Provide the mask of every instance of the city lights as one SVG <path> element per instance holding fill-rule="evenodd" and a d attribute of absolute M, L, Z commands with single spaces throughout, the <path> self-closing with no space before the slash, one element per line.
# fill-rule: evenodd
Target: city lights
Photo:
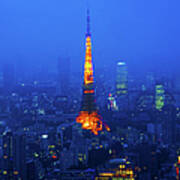
<path fill-rule="evenodd" d="M 0 180 L 180 180 L 180 51 L 179 45 L 180 37 L 179 33 L 180 27 L 180 0 L 175 2 L 159 0 L 149 1 L 94 1 L 90 0 L 86 3 L 82 1 L 28 1 L 18 1 L 4 0 L 0 5 L 0 63 Z M 92 6 L 93 27 L 91 32 L 90 14 L 89 10 Z M 87 23 L 83 31 L 84 21 Z"/>
<path fill-rule="evenodd" d="M 48 135 L 47 134 L 43 134 L 41 137 L 44 139 L 47 139 L 48 137 Z"/>

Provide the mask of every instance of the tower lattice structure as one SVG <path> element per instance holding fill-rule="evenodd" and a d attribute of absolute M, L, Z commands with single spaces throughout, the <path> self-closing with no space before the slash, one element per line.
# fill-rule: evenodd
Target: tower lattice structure
<path fill-rule="evenodd" d="M 98 132 L 103 130 L 103 123 L 100 116 L 97 111 L 97 108 L 95 99 L 95 95 L 94 80 L 93 73 L 92 54 L 91 38 L 90 27 L 90 20 L 89 11 L 88 9 L 87 16 L 87 23 L 86 42 L 86 48 L 85 57 L 84 72 L 83 91 L 83 95 L 82 100 L 81 109 L 78 116 L 77 115 L 76 121 L 77 123 L 81 123 L 83 129 L 90 130 L 96 135 L 98 135 Z M 108 126 L 106 124 L 105 126 L 108 131 L 110 130 Z"/>

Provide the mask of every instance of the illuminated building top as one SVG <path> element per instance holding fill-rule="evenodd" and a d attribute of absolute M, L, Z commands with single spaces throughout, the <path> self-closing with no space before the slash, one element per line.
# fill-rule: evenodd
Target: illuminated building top
<path fill-rule="evenodd" d="M 124 62 L 118 62 L 117 65 L 122 66 L 122 65 L 126 65 L 126 63 Z"/>

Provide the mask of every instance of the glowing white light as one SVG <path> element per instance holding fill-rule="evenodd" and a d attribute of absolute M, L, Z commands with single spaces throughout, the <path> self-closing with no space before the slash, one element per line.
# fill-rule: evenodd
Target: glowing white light
<path fill-rule="evenodd" d="M 124 62 L 118 62 L 118 65 L 121 66 L 127 64 Z"/>
<path fill-rule="evenodd" d="M 48 135 L 47 134 L 43 134 L 42 137 L 43 139 L 47 139 L 48 137 Z"/>

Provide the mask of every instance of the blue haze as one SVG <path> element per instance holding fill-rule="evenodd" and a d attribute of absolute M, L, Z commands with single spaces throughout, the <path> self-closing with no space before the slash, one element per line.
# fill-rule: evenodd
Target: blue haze
<path fill-rule="evenodd" d="M 136 72 L 160 68 L 178 71 L 180 56 L 180 34 L 180 13 L 179 9 L 180 5 L 180 0 L 91 0 L 89 4 L 91 11 L 91 19 L 93 50 L 93 55 L 95 66 L 99 67 L 103 64 L 111 65 L 112 62 L 121 59 L 126 60 L 130 68 Z M 82 67 L 84 56 L 85 45 L 86 15 L 87 2 L 83 0 L 0 0 L 0 62 L 7 61 L 22 61 L 31 68 L 38 68 L 44 66 L 48 66 L 53 72 L 56 68 L 56 62 L 58 57 L 64 57 L 68 56 L 71 58 L 74 71 L 79 71 Z"/>

